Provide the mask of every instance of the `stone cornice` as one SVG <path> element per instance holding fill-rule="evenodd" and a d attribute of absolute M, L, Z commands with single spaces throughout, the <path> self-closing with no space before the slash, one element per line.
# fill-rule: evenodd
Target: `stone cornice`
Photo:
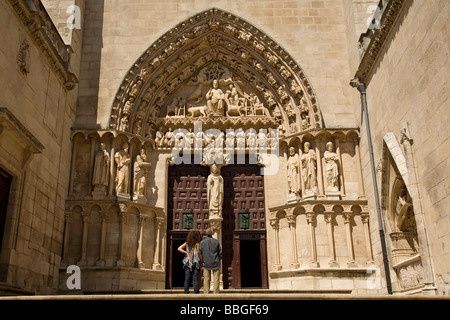
<path fill-rule="evenodd" d="M 2 133 L 4 124 L 3 123 L 5 118 L 7 124 L 12 128 L 13 128 L 23 136 L 26 140 L 31 148 L 30 150 L 34 153 L 41 153 L 45 148 L 31 132 L 5 107 L 0 107 L 0 134 Z"/>
<path fill-rule="evenodd" d="M 379 28 L 374 28 L 368 29 L 366 33 L 362 34 L 359 40 L 359 43 L 362 50 L 361 60 L 355 76 L 362 83 L 366 83 L 371 75 L 374 67 L 378 61 L 383 49 L 387 43 L 390 34 L 396 25 L 397 21 L 404 9 L 405 5 L 409 0 L 381 0 L 378 6 L 381 10 L 380 14 L 381 16 Z"/>
<path fill-rule="evenodd" d="M 70 46 L 65 44 L 41 2 L 42 1 L 18 0 L 7 0 L 12 10 L 21 22 L 35 45 L 45 58 L 58 79 L 67 91 L 73 90 L 78 81 L 77 77 L 73 73 L 69 71 L 69 63 L 72 50 Z"/>

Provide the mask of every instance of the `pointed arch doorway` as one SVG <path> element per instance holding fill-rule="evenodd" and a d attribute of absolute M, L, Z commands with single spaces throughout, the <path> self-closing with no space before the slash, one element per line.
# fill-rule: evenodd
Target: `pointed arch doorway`
<path fill-rule="evenodd" d="M 224 179 L 224 196 L 222 234 L 222 248 L 223 254 L 222 269 L 223 289 L 256 288 L 268 288 L 267 253 L 265 222 L 264 189 L 264 178 L 258 165 L 249 163 L 248 156 L 246 163 L 229 165 L 222 168 L 221 174 Z M 183 257 L 176 249 L 184 242 L 190 229 L 195 229 L 203 233 L 209 226 L 206 193 L 206 180 L 210 170 L 196 163 L 171 166 L 169 170 L 168 193 L 168 228 L 166 288 L 170 289 L 183 287 L 184 277 L 181 261 Z"/>

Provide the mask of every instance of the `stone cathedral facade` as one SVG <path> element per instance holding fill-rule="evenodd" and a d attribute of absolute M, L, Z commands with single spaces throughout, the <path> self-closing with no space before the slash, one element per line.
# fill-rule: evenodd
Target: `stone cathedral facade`
<path fill-rule="evenodd" d="M 190 231 L 212 228 L 223 249 L 220 290 L 262 289 L 361 295 L 406 294 L 449 295 L 450 286 L 450 251 L 448 145 L 449 2 L 445 0 L 416 1 L 405 0 L 189 1 L 166 1 L 2 0 L 0 4 L 0 60 L 2 87 L 0 94 L 0 294 L 71 294 L 67 280 L 75 265 L 80 271 L 81 293 L 149 292 L 182 288 L 184 274 L 178 249 Z"/>

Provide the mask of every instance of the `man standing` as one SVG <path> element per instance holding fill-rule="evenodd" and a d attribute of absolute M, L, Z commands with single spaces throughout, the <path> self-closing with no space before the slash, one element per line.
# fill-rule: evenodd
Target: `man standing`
<path fill-rule="evenodd" d="M 211 279 L 211 272 L 213 276 L 214 293 L 219 293 L 220 275 L 220 269 L 221 265 L 222 253 L 221 247 L 219 241 L 212 237 L 213 233 L 212 228 L 207 228 L 206 233 L 207 237 L 200 242 L 199 251 L 200 256 L 203 262 L 203 270 L 204 284 L 203 289 L 205 294 L 209 294 L 210 285 Z"/>

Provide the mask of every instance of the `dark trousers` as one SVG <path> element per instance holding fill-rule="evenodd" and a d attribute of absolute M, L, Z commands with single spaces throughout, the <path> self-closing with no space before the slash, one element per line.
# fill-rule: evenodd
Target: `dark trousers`
<path fill-rule="evenodd" d="M 184 293 L 188 294 L 189 292 L 189 288 L 191 281 L 192 279 L 193 281 L 194 289 L 194 293 L 199 293 L 199 287 L 200 289 L 199 283 L 199 279 L 200 269 L 196 267 L 198 266 L 195 263 L 192 267 L 192 270 L 188 269 L 190 268 L 185 268 L 184 292 Z"/>

